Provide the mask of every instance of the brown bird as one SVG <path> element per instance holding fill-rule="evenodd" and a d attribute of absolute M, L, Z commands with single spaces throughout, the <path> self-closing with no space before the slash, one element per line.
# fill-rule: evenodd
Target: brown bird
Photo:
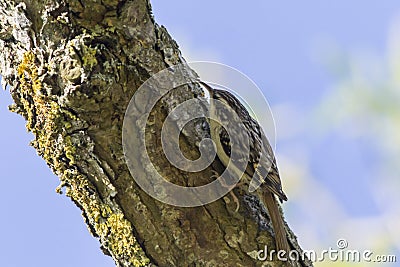
<path fill-rule="evenodd" d="M 275 234 L 276 246 L 277 250 L 283 250 L 289 253 L 290 249 L 287 238 L 282 216 L 279 210 L 279 205 L 276 199 L 277 196 L 281 202 L 288 199 L 282 189 L 281 182 L 274 154 L 270 145 L 262 129 L 256 120 L 252 118 L 248 111 L 234 95 L 224 90 L 214 89 L 204 82 L 200 81 L 198 82 L 208 90 L 210 97 L 209 118 L 214 118 L 209 120 L 211 138 L 214 142 L 216 146 L 218 158 L 225 167 L 233 171 L 234 175 L 238 175 L 242 177 L 242 182 L 249 185 L 250 190 L 255 185 L 261 185 L 256 191 L 256 195 L 260 198 L 268 210 Z M 241 159 L 247 160 L 243 166 Z M 232 133 L 232 139 L 228 133 Z M 231 157 L 236 154 L 235 159 Z M 230 161 L 230 167 L 227 167 Z"/>

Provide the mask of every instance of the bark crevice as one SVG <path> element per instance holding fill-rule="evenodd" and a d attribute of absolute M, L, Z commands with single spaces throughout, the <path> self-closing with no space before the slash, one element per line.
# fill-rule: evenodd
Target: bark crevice
<path fill-rule="evenodd" d="M 99 239 L 100 245 L 105 254 L 112 256 L 118 266 L 261 266 L 265 264 L 255 258 L 254 253 L 266 245 L 274 247 L 273 236 L 267 228 L 262 228 L 248 211 L 245 191 L 234 189 L 241 201 L 241 210 L 234 213 L 235 205 L 228 196 L 204 207 L 190 208 L 180 208 L 161 203 L 148 195 L 138 187 L 126 166 L 121 139 L 125 111 L 131 98 L 141 84 L 154 74 L 167 67 L 184 62 L 177 45 L 164 27 L 156 24 L 151 11 L 150 3 L 144 0 L 128 1 L 107 0 L 99 1 L 65 1 L 0 0 L 0 72 L 3 78 L 3 85 L 11 85 L 10 92 L 15 102 L 9 109 L 22 115 L 27 121 L 26 128 L 35 135 L 32 145 L 60 180 L 59 193 L 64 192 L 81 209 L 85 222 L 93 235 Z M 194 185 L 204 184 L 212 180 L 213 170 L 221 171 L 221 164 L 216 163 L 199 173 L 185 173 L 175 168 L 163 157 L 157 157 L 155 161 L 163 175 L 173 182 Z M 171 92 L 154 110 L 155 122 L 151 127 L 155 130 L 161 129 L 163 119 L 177 104 L 202 95 L 200 88 L 193 83 Z M 198 156 L 197 143 L 208 134 L 203 120 L 199 119 L 186 126 L 181 148 L 190 158 Z M 134 177 L 146 175 L 145 166 L 136 165 Z M 150 154 L 159 155 L 162 148 L 155 145 L 149 147 Z M 271 266 L 283 266 L 281 262 L 275 260 L 267 263 Z M 195 73 L 187 67 L 186 74 L 196 78 Z M 158 142 L 160 135 L 155 133 L 151 138 Z M 299 266 L 312 264 L 299 262 L 294 264 Z"/>

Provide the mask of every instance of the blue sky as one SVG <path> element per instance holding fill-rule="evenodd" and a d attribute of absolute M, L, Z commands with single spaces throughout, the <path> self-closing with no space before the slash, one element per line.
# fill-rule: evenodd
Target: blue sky
<path fill-rule="evenodd" d="M 256 1 L 252 3 L 207 0 L 199 2 L 179 1 L 175 0 L 163 1 L 152 1 L 156 22 L 165 26 L 181 47 L 184 57 L 189 60 L 207 60 L 216 61 L 235 67 L 253 79 L 263 91 L 273 108 L 278 132 L 277 156 L 289 196 L 289 202 L 285 204 L 286 216 L 298 235 L 301 243 L 309 249 L 313 246 L 325 247 L 333 244 L 340 233 L 348 233 L 348 229 L 337 230 L 334 226 L 320 220 L 328 206 L 311 206 L 315 202 L 330 203 L 351 226 L 357 228 L 357 220 L 379 216 L 381 210 L 372 197 L 367 194 L 369 177 L 375 170 L 368 162 L 376 161 L 378 156 L 370 156 L 377 149 L 368 145 L 368 139 L 353 139 L 334 132 L 308 133 L 317 128 L 313 115 L 319 103 L 331 93 L 338 81 L 338 76 L 331 72 L 328 63 L 337 60 L 336 55 L 362 55 L 371 53 L 381 58 L 386 55 L 388 30 L 395 17 L 400 15 L 400 4 L 397 0 L 377 1 L 348 1 L 340 0 L 330 3 L 315 0 L 287 3 L 275 1 Z M 6 110 L 11 101 L 8 91 L 0 91 L 0 122 L 6 126 L 0 133 L 1 150 L 0 154 L 2 193 L 0 197 L 0 208 L 4 211 L 0 225 L 2 234 L 0 266 L 70 266 L 115 266 L 110 258 L 101 254 L 98 243 L 88 232 L 79 211 L 68 198 L 54 193 L 59 179 L 53 175 L 44 162 L 28 144 L 33 137 L 25 131 L 24 120 L 19 116 Z M 310 182 L 309 192 L 299 193 L 300 183 Z M 307 218 L 309 227 L 298 218 Z M 377 229 L 383 222 L 377 218 Z M 316 228 L 312 225 L 327 225 Z M 356 240 L 358 235 L 348 238 Z M 346 67 L 342 71 L 346 76 Z"/>

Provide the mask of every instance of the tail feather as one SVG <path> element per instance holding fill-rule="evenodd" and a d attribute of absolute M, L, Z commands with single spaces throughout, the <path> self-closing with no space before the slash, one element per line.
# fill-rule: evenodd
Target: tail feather
<path fill-rule="evenodd" d="M 275 197 L 272 192 L 265 190 L 263 193 L 263 201 L 267 208 L 271 219 L 275 234 L 276 245 L 276 249 L 278 250 L 282 250 L 286 251 L 286 256 L 290 251 L 290 247 L 287 238 L 286 231 L 284 225 L 283 219 L 278 207 L 278 204 Z"/>

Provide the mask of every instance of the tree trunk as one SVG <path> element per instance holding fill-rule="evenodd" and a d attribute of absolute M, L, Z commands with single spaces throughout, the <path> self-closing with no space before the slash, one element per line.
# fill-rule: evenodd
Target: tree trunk
<path fill-rule="evenodd" d="M 167 67 L 184 62 L 176 44 L 164 27 L 157 26 L 151 13 L 150 3 L 145 0 L 126 1 L 108 0 L 99 1 L 89 0 L 71 1 L 41 0 L 0 0 L 0 70 L 4 81 L 11 86 L 10 92 L 15 102 L 9 109 L 24 116 L 27 121 L 26 128 L 36 136 L 32 144 L 60 180 L 59 193 L 65 192 L 80 209 L 93 236 L 97 237 L 105 254 L 111 255 L 118 266 L 260 266 L 266 263 L 257 258 L 257 252 L 266 246 L 274 248 L 274 240 L 268 216 L 257 200 L 236 189 L 241 205 L 239 212 L 235 212 L 235 204 L 228 196 L 202 207 L 186 208 L 165 204 L 149 196 L 136 184 L 126 165 L 122 143 L 122 134 L 124 114 L 131 98 L 141 84 L 154 74 Z M 147 149 L 150 155 L 159 155 L 162 149 L 159 144 L 160 136 L 156 130 L 161 128 L 161 122 L 176 104 L 203 94 L 197 85 L 189 85 L 174 91 L 154 108 L 152 115 L 160 117 L 149 127 L 155 132 Z M 155 157 L 154 164 L 163 175 L 175 183 L 197 185 L 207 183 L 213 175 L 212 170 L 220 172 L 222 168 L 218 162 L 198 173 L 185 173 L 171 166 L 164 157 Z M 203 119 L 197 119 L 187 126 L 181 144 L 181 149 L 186 156 L 194 159 L 199 156 L 198 141 L 208 134 Z M 141 177 L 146 175 L 146 166 L 135 165 L 134 176 Z M 292 232 L 288 229 L 290 240 L 295 250 L 301 251 Z M 294 266 L 312 266 L 309 261 L 292 262 Z M 275 258 L 268 266 L 280 266 L 284 264 Z M 187 73 L 195 77 L 195 73 L 188 69 Z"/>

